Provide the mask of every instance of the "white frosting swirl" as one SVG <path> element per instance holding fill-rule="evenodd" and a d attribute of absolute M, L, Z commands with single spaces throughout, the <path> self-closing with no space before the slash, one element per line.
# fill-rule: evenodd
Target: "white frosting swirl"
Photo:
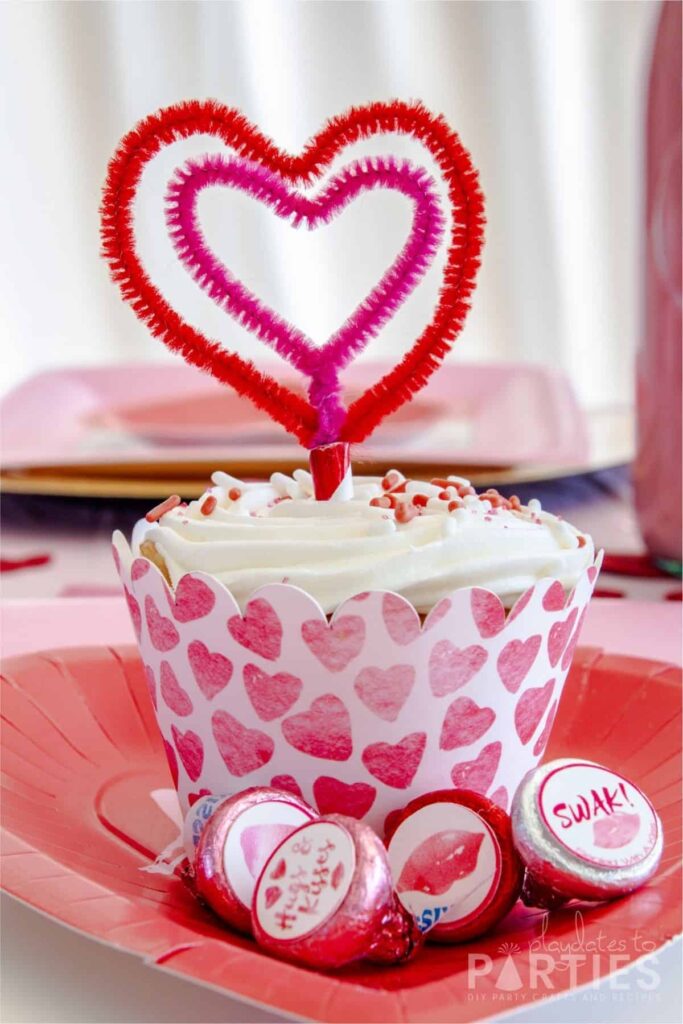
<path fill-rule="evenodd" d="M 412 519 L 369 503 L 384 494 L 381 477 L 354 477 L 354 498 L 345 502 L 322 502 L 314 500 L 310 474 L 300 469 L 291 477 L 275 472 L 269 482 L 246 484 L 219 471 L 213 475 L 214 486 L 196 501 L 164 513 L 158 522 L 138 521 L 133 534 L 133 553 L 139 554 L 142 541 L 152 541 L 165 562 L 173 585 L 185 572 L 202 571 L 215 576 L 230 589 L 242 609 L 254 590 L 265 583 L 284 582 L 296 585 L 315 597 L 327 613 L 355 594 L 377 589 L 401 593 L 422 613 L 428 612 L 442 597 L 462 586 L 480 586 L 497 593 L 508 608 L 529 587 L 542 577 L 554 577 L 569 589 L 595 558 L 592 540 L 533 501 L 527 508 L 492 507 L 485 496 L 470 495 L 455 501 L 438 498 L 443 486 L 410 480 L 394 500 L 411 508 Z M 428 496 L 427 504 L 413 512 L 412 500 L 417 493 Z M 201 509 L 210 494 L 217 503 L 207 516 Z M 460 478 L 448 477 L 456 488 L 468 484 Z"/>

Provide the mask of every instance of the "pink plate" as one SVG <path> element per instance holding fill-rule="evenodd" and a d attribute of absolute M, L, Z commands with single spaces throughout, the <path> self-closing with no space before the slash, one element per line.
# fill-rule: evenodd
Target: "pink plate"
<path fill-rule="evenodd" d="M 243 399 L 195 369 L 183 364 L 140 364 L 46 372 L 28 380 L 4 398 L 1 409 L 3 422 L 2 461 L 5 469 L 100 463 L 130 464 L 153 461 L 162 464 L 215 459 L 217 465 L 244 459 L 272 469 L 277 461 L 301 458 L 301 448 L 280 428 Z M 528 463 L 564 466 L 584 464 L 589 450 L 584 420 L 567 378 L 552 369 L 529 365 L 475 365 L 447 363 L 414 400 L 380 426 L 364 450 L 368 458 L 431 465 L 445 461 L 482 466 L 515 466 Z M 384 365 L 364 363 L 345 372 L 344 379 L 351 397 L 387 371 Z M 51 428 L 47 436 L 42 426 L 44 408 L 51 409 Z M 296 383 L 281 377 L 282 382 L 296 388 Z"/>
<path fill-rule="evenodd" d="M 303 1018 L 330 1021 L 471 1021 L 501 1012 L 500 992 L 516 991 L 516 1006 L 537 999 L 538 956 L 553 985 L 542 995 L 566 992 L 573 984 L 560 950 L 574 942 L 575 984 L 584 985 L 658 948 L 680 929 L 680 724 L 681 670 L 673 666 L 583 649 L 577 653 L 547 754 L 549 758 L 571 754 L 616 766 L 646 790 L 662 817 L 666 838 L 664 858 L 653 882 L 630 898 L 592 907 L 578 905 L 549 916 L 517 906 L 494 933 L 464 947 L 429 947 L 413 962 L 395 970 L 363 965 L 332 975 L 317 974 L 265 957 L 250 940 L 227 932 L 195 902 L 178 878 L 141 871 L 177 834 L 171 784 L 137 652 L 132 648 L 92 647 L 32 654 L 7 660 L 3 680 L 3 886 L 14 896 L 83 932 L 182 975 Z"/>

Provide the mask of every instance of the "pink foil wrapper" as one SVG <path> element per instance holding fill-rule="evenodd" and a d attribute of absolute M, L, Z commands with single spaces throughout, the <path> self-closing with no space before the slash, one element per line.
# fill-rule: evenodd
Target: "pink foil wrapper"
<path fill-rule="evenodd" d="M 183 812 L 202 794 L 231 794 L 250 786 L 271 786 L 298 794 L 322 814 L 340 813 L 366 821 L 382 835 L 387 816 L 421 794 L 454 787 L 482 792 L 505 810 L 521 778 L 538 763 L 545 749 L 599 566 L 587 569 L 568 596 L 557 579 L 543 579 L 525 593 L 507 614 L 497 596 L 479 587 L 460 588 L 439 602 L 423 622 L 407 599 L 387 591 L 369 591 L 344 602 L 329 620 L 316 601 L 302 589 L 285 583 L 267 585 L 254 592 L 242 613 L 226 586 L 199 571 L 183 576 L 172 592 L 157 568 L 144 558 L 133 558 L 124 537 L 115 535 L 115 554 L 155 709 Z"/>
<path fill-rule="evenodd" d="M 364 957 L 382 963 L 398 963 L 412 957 L 422 940 L 413 917 L 404 910 L 396 899 L 385 849 L 378 836 L 366 825 L 343 815 L 328 815 L 297 830 L 274 851 L 264 868 L 255 890 L 252 911 L 253 930 L 258 943 L 279 957 L 310 967 L 335 969 Z"/>
<path fill-rule="evenodd" d="M 285 837 L 316 816 L 315 811 L 296 796 L 266 788 L 256 787 L 244 791 L 224 801 L 216 808 L 204 827 L 198 842 L 193 865 L 195 891 L 219 916 L 235 929 L 247 933 L 251 931 L 251 903 L 256 882 L 267 859 Z"/>

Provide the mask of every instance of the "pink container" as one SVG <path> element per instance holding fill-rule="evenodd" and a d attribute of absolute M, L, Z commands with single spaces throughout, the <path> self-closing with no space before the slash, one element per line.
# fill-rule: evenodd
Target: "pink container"
<path fill-rule="evenodd" d="M 652 63 L 648 100 L 647 147 L 646 317 L 643 341 L 637 362 L 637 402 L 638 448 L 634 469 L 635 497 L 641 531 L 650 552 L 656 558 L 680 562 L 682 554 L 681 494 L 682 490 L 682 412 L 681 235 L 681 4 L 664 2 L 661 10 Z"/>
<path fill-rule="evenodd" d="M 253 593 L 243 616 L 230 592 L 211 576 L 195 572 L 182 577 L 173 594 L 156 567 L 144 558 L 133 558 L 124 537 L 114 535 L 115 551 L 159 723 L 184 812 L 193 798 L 207 792 L 225 796 L 252 786 L 271 786 L 296 792 L 323 814 L 344 813 L 382 829 L 387 815 L 423 793 L 458 786 L 475 789 L 506 808 L 518 783 L 543 754 L 597 572 L 597 565 L 586 570 L 567 599 L 559 581 L 545 578 L 524 594 L 507 616 L 498 596 L 479 588 L 461 588 L 435 606 L 423 624 L 410 602 L 395 594 L 378 590 L 344 601 L 329 621 L 312 596 L 289 584 L 270 584 Z"/>

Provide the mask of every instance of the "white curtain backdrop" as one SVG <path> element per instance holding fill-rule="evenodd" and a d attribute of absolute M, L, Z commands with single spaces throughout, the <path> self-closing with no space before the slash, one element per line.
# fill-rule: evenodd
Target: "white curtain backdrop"
<path fill-rule="evenodd" d="M 568 371 L 582 400 L 591 407 L 630 400 L 634 353 L 640 327 L 641 146 L 646 75 L 658 3 L 545 0 L 538 2 L 245 2 L 6 2 L 0 5 L 0 114 L 2 137 L 0 224 L 3 272 L 0 276 L 1 389 L 32 373 L 54 366 L 174 358 L 139 325 L 112 285 L 99 255 L 98 203 L 107 162 L 121 136 L 142 116 L 183 98 L 210 97 L 238 106 L 282 147 L 297 151 L 329 116 L 370 99 L 417 98 L 448 119 L 474 157 L 487 198 L 487 243 L 472 314 L 451 359 L 542 362 Z M 387 195 L 362 197 L 336 224 L 316 232 L 295 232 L 251 201 L 218 193 L 201 198 L 208 236 L 231 268 L 277 309 L 321 340 L 339 324 L 393 257 L 408 228 L 408 213 L 400 199 Z M 244 353 L 250 340 L 206 300 L 175 259 L 165 234 L 160 194 L 179 159 L 217 147 L 196 139 L 176 146 L 151 168 L 143 184 L 150 202 L 140 209 L 140 244 L 156 279 L 194 322 Z M 438 264 L 391 328 L 368 349 L 368 356 L 388 357 L 403 352 L 428 314 L 438 285 Z M 404 143 L 400 150 L 420 160 L 421 154 Z M 348 157 L 376 150 L 366 144 Z"/>

